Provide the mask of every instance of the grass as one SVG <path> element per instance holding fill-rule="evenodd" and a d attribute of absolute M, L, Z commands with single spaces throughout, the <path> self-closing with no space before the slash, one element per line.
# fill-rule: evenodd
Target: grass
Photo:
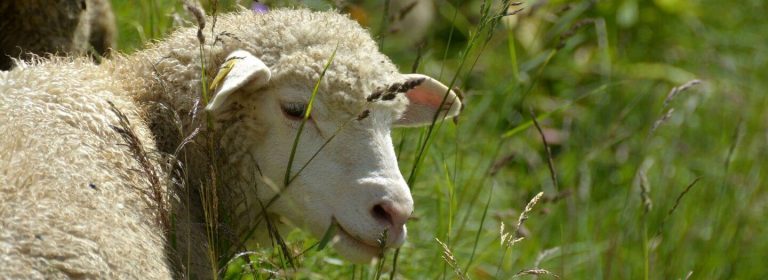
<path fill-rule="evenodd" d="M 409 240 L 398 252 L 388 252 L 383 261 L 366 266 L 343 263 L 332 250 L 306 250 L 320 241 L 298 230 L 283 235 L 287 247 L 304 251 L 293 268 L 267 253 L 248 253 L 223 262 L 226 279 L 267 279 L 271 270 L 280 278 L 315 279 L 455 279 L 502 279 L 558 276 L 567 279 L 758 279 L 768 275 L 764 262 L 768 254 L 767 222 L 768 196 L 765 192 L 768 150 L 768 95 L 764 94 L 768 69 L 768 49 L 763 44 L 768 26 L 761 13 L 768 8 L 762 1 L 746 1 L 735 6 L 721 1 L 571 1 L 525 2 L 508 10 L 524 9 L 515 15 L 496 18 L 494 12 L 509 1 L 436 1 L 439 10 L 425 45 L 418 51 L 415 43 L 402 41 L 396 34 L 387 34 L 383 49 L 403 69 L 414 68 L 466 92 L 465 108 L 457 124 L 449 121 L 425 128 L 396 130 L 393 134 L 403 174 L 408 176 L 417 209 L 408 225 Z M 188 17 L 178 3 L 144 0 L 135 4 L 114 0 L 118 16 L 122 51 L 130 52 L 172 30 L 172 14 Z M 382 31 L 381 1 L 366 1 L 359 5 L 369 12 L 371 31 Z M 251 262 L 262 268 L 261 272 L 244 276 L 237 268 Z M 544 192 L 534 210 L 525 211 L 527 200 Z M 326 7 L 332 4 L 320 0 L 302 2 L 313 7 Z M 220 1 L 218 13 L 231 9 L 233 1 Z M 520 224 L 511 231 L 498 232 L 502 224 Z M 508 247 L 509 236 L 526 239 Z M 524 214 L 531 218 L 525 223 L 519 222 Z"/>

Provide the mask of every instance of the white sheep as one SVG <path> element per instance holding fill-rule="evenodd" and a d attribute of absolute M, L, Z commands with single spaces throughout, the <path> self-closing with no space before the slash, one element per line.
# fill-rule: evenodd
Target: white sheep
<path fill-rule="evenodd" d="M 30 55 L 63 54 L 79 55 L 89 53 L 91 49 L 101 56 L 108 56 L 110 49 L 115 49 L 117 36 L 115 20 L 109 0 L 5 0 L 0 3 L 0 70 L 8 70 L 13 66 L 11 58 L 29 59 Z"/>
<path fill-rule="evenodd" d="M 432 0 L 390 0 L 388 10 L 388 28 L 389 32 L 411 41 L 418 43 L 419 40 L 423 40 L 434 19 L 435 13 L 435 5 Z"/>
<path fill-rule="evenodd" d="M 220 213 L 230 213 L 218 232 L 237 242 L 225 249 L 237 250 L 240 243 L 268 245 L 264 214 L 281 217 L 319 237 L 336 221 L 335 251 L 353 262 L 366 262 L 378 255 L 381 232 L 387 231 L 386 247 L 399 247 L 406 238 L 405 223 L 414 208 L 410 192 L 398 168 L 390 135 L 391 127 L 430 124 L 439 112 L 440 118 L 457 116 L 461 105 L 456 95 L 434 79 L 418 74 L 400 74 L 388 58 L 379 52 L 369 33 L 353 21 L 336 13 L 301 10 L 274 10 L 264 14 L 243 11 L 218 17 L 215 32 L 203 30 L 208 36 L 203 53 L 206 71 L 201 71 L 200 46 L 195 28 L 185 28 L 133 55 L 118 55 L 96 67 L 84 59 L 57 58 L 30 62 L 0 76 L 0 178 L 0 276 L 14 278 L 111 278 L 166 279 L 188 270 L 192 277 L 211 276 L 200 193 L 201 184 L 210 183 L 215 173 Z M 291 148 L 314 86 L 335 50 L 335 56 L 321 82 L 311 114 L 302 133 L 290 174 L 296 178 L 287 187 L 283 183 Z M 210 85 L 216 78 L 214 96 L 207 106 L 201 99 L 201 82 Z M 181 176 L 164 168 L 171 153 L 184 164 Z M 176 149 L 198 128 L 202 131 L 177 154 Z M 280 188 L 281 195 L 263 214 L 262 209 L 276 194 Z M 172 183 L 187 177 L 185 190 Z M 173 217 L 172 229 L 167 231 L 168 214 Z M 213 152 L 207 138 L 218 144 Z"/>

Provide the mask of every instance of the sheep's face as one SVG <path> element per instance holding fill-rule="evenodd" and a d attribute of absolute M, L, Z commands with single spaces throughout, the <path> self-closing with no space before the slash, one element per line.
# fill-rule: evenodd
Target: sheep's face
<path fill-rule="evenodd" d="M 218 88 L 217 95 L 206 108 L 219 117 L 237 121 L 228 127 L 222 127 L 222 132 L 231 139 L 252 138 L 229 141 L 235 143 L 258 142 L 247 144 L 231 144 L 230 156 L 234 159 L 248 159 L 256 162 L 259 169 L 241 171 L 255 174 L 259 183 L 258 192 L 253 199 L 260 199 L 265 206 L 279 193 L 280 197 L 266 210 L 280 216 L 320 237 L 334 224 L 335 228 L 334 247 L 341 255 L 354 262 L 366 262 L 379 255 L 382 247 L 399 247 L 406 238 L 406 222 L 413 211 L 413 202 L 408 186 L 399 169 L 390 134 L 392 126 L 430 123 L 439 110 L 446 116 L 456 116 L 460 103 L 454 93 L 441 84 L 423 75 L 397 75 L 398 83 L 381 91 L 368 93 L 369 98 L 344 104 L 326 94 L 318 94 L 312 104 L 311 113 L 307 114 L 314 84 L 278 83 L 270 82 L 270 71 L 260 60 L 243 51 L 235 51 L 221 68 L 232 65 L 231 69 L 219 73 L 216 84 Z M 301 129 L 301 133 L 292 159 L 293 145 Z M 292 165 L 286 177 L 288 162 Z"/>

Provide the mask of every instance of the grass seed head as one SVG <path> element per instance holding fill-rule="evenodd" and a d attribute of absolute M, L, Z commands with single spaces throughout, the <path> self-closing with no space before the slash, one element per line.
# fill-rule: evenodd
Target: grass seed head
<path fill-rule="evenodd" d="M 358 121 L 362 120 L 366 118 L 370 115 L 370 110 L 368 109 L 366 109 L 358 115 L 357 119 Z"/>
<path fill-rule="evenodd" d="M 551 272 L 544 269 L 538 268 L 533 268 L 535 269 L 531 269 L 523 270 L 519 272 L 512 277 L 513 279 L 528 275 L 539 276 L 550 276 L 556 279 L 560 279 L 561 278 L 557 275 Z"/>
<path fill-rule="evenodd" d="M 461 269 L 458 265 L 456 260 L 453 254 L 446 244 L 441 241 L 437 238 L 434 239 L 442 246 L 443 250 L 443 258 L 446 262 L 454 271 L 458 278 L 458 279 L 462 280 L 466 280 L 468 279 Z"/>
<path fill-rule="evenodd" d="M 195 1 L 185 1 L 184 6 L 187 11 L 194 16 L 198 26 L 197 35 L 198 40 L 201 45 L 205 43 L 205 37 L 202 32 L 205 27 L 205 12 L 201 7 L 199 2 Z"/>
<path fill-rule="evenodd" d="M 665 99 L 663 107 L 667 108 L 672 100 L 681 93 L 701 83 L 701 80 L 695 79 L 676 87 L 672 88 Z"/>

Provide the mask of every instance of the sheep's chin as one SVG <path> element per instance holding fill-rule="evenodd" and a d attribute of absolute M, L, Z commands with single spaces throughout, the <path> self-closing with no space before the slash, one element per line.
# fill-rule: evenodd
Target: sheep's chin
<path fill-rule="evenodd" d="M 336 234 L 334 246 L 333 246 L 337 253 L 350 262 L 360 264 L 365 264 L 370 263 L 372 259 L 377 258 L 382 250 L 378 247 L 372 246 L 361 241 L 353 237 L 343 229 L 340 229 Z"/>

